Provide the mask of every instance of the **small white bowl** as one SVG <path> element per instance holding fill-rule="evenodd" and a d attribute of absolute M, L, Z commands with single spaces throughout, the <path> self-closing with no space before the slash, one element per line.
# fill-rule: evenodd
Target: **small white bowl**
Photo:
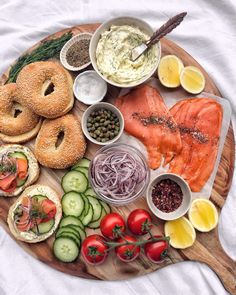
<path fill-rule="evenodd" d="M 120 138 L 123 132 L 124 128 L 124 120 L 123 116 L 119 110 L 113 105 L 109 103 L 101 102 L 96 104 L 95 104 L 87 108 L 85 112 L 83 114 L 81 122 L 82 128 L 82 130 L 87 139 L 96 144 L 101 145 L 108 145 L 115 142 L 116 141 Z M 120 126 L 120 130 L 117 136 L 113 138 L 113 139 L 103 143 L 104 142 L 100 142 L 95 139 L 91 137 L 87 129 L 87 120 L 89 116 L 92 112 L 101 108 L 109 110 L 116 114 L 119 120 Z"/>
<path fill-rule="evenodd" d="M 92 34 L 88 33 L 82 33 L 73 37 L 68 41 L 66 43 L 63 47 L 60 52 L 60 60 L 63 66 L 67 69 L 71 71 L 79 71 L 85 68 L 91 64 L 91 61 L 79 67 L 75 67 L 69 64 L 68 63 L 66 57 L 67 52 L 70 47 L 75 43 L 80 40 L 81 40 L 85 39 L 90 40 L 92 36 Z"/>
<path fill-rule="evenodd" d="M 150 183 L 148 187 L 146 196 L 148 205 L 153 214 L 159 218 L 163 220 L 173 220 L 179 218 L 184 215 L 186 214 L 190 207 L 192 199 L 191 191 L 188 184 L 183 178 L 178 175 L 170 173 L 164 173 L 159 175 Z M 183 199 L 181 204 L 175 211 L 167 213 L 160 210 L 155 206 L 152 200 L 152 191 L 156 183 L 157 183 L 164 179 L 170 179 L 177 183 L 180 187 L 183 193 Z"/>
<path fill-rule="evenodd" d="M 107 84 L 95 71 L 91 70 L 80 73 L 76 78 L 75 78 L 73 86 L 73 90 L 74 94 L 77 99 L 85 104 L 90 105 L 92 105 L 99 102 L 103 99 L 106 94 L 107 90 Z M 100 93 L 99 95 L 98 91 L 95 91 L 98 96 L 94 99 L 90 98 L 88 95 L 84 94 L 84 97 L 80 91 L 81 88 L 77 87 L 78 84 L 81 79 L 81 77 L 85 77 L 86 75 L 90 79 L 90 83 L 94 79 L 96 79 L 100 85 L 101 89 Z M 95 83 L 94 82 L 93 88 L 95 87 Z M 86 84 L 85 87 L 86 89 Z"/>
<path fill-rule="evenodd" d="M 150 25 L 144 21 L 140 19 L 132 17 L 117 17 L 119 18 L 114 18 L 102 24 L 94 33 L 90 42 L 89 53 L 92 65 L 95 71 L 106 81 L 110 84 L 115 86 L 124 88 L 133 87 L 138 85 L 144 82 L 150 78 L 153 75 L 157 68 L 160 61 L 161 55 L 161 43 L 159 42 L 155 45 L 157 49 L 157 53 L 158 53 L 156 61 L 153 65 L 153 67 L 148 75 L 145 76 L 139 80 L 131 83 L 124 84 L 120 84 L 113 81 L 109 79 L 102 74 L 100 72 L 97 67 L 96 56 L 96 51 L 97 45 L 102 33 L 110 29 L 111 25 L 129 25 L 137 27 L 141 29 L 142 31 L 150 36 L 154 33 L 154 31 Z"/>

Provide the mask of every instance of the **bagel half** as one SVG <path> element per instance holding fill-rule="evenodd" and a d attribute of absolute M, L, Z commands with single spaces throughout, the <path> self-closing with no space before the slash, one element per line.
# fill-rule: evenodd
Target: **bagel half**
<path fill-rule="evenodd" d="M 34 185 L 25 189 L 25 190 L 12 206 L 9 209 L 7 221 L 11 232 L 16 239 L 29 243 L 35 243 L 40 242 L 45 240 L 53 234 L 58 226 L 59 222 L 60 222 L 62 214 L 61 204 L 60 199 L 58 195 L 53 189 L 48 186 L 40 185 Z M 55 216 L 54 219 L 55 221 L 53 226 L 50 231 L 46 233 L 39 236 L 33 232 L 32 231 L 24 232 L 19 231 L 15 225 L 14 220 L 14 211 L 16 210 L 17 206 L 21 204 L 23 197 L 28 196 L 32 197 L 35 195 L 42 195 L 53 201 L 55 203 L 57 211 Z"/>
<path fill-rule="evenodd" d="M 9 197 L 13 197 L 18 195 L 27 187 L 32 184 L 37 180 L 39 176 L 40 170 L 38 163 L 34 155 L 29 148 L 26 147 L 21 145 L 13 144 L 15 145 L 9 144 L 5 145 L 0 146 L 0 156 L 7 152 L 22 152 L 27 157 L 28 163 L 28 177 L 26 181 L 23 186 L 18 187 L 15 191 L 11 193 L 0 190 L 0 196 Z"/>
<path fill-rule="evenodd" d="M 37 114 L 47 118 L 57 118 L 67 113 L 73 106 L 74 101 L 73 90 L 73 80 L 69 72 L 62 67 L 58 62 L 48 61 L 41 61 L 26 65 L 20 72 L 17 78 L 17 84 L 19 92 L 19 100 L 21 104 L 27 107 Z"/>

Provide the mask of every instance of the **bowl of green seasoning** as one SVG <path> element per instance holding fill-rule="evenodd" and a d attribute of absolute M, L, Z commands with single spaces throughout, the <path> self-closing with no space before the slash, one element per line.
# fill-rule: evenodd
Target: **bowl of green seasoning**
<path fill-rule="evenodd" d="M 84 113 L 82 117 L 82 128 L 83 132 L 87 139 L 96 144 L 101 145 L 107 145 L 113 143 L 118 140 L 121 136 L 123 132 L 124 126 L 124 120 L 122 115 L 120 111 L 113 105 L 109 103 L 101 102 L 93 105 L 88 108 Z"/>

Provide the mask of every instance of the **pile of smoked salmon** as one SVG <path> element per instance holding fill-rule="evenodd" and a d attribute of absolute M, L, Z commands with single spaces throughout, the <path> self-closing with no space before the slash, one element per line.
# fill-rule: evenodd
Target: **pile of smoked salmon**
<path fill-rule="evenodd" d="M 118 97 L 115 103 L 122 113 L 125 121 L 125 131 L 131 135 L 139 139 L 146 147 L 148 154 L 148 161 L 150 169 L 156 169 L 162 165 L 165 166 L 169 164 L 169 172 L 181 175 L 189 184 L 192 191 L 199 192 L 207 181 L 213 171 L 215 162 L 217 155 L 223 112 L 221 105 L 213 99 L 207 98 L 187 98 L 177 103 L 169 111 L 159 92 L 154 88 L 146 84 L 132 90 L 126 95 Z"/>

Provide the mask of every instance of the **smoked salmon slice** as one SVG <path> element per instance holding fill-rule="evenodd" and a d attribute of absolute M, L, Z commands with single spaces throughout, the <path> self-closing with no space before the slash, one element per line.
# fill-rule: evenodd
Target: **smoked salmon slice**
<path fill-rule="evenodd" d="M 176 154 L 170 163 L 170 167 L 168 172 L 179 174 L 188 182 L 192 191 L 199 192 L 205 184 L 213 171 L 217 154 L 223 113 L 221 105 L 214 100 L 209 98 L 188 98 L 178 103 L 171 108 L 170 112 L 177 124 L 181 134 L 182 144 L 182 149 L 179 154 Z"/>
<path fill-rule="evenodd" d="M 162 158 L 164 158 L 164 165 L 168 164 L 172 159 L 176 155 L 179 153 L 182 147 L 181 138 L 177 125 L 167 108 L 161 96 L 157 90 L 149 85 L 145 84 L 132 90 L 127 94 L 116 99 L 115 104 L 123 115 L 125 124 L 125 131 L 131 135 L 137 138 L 146 146 L 148 154 L 148 164 L 151 169 L 157 169 L 161 164 Z"/>
<path fill-rule="evenodd" d="M 16 159 L 17 163 L 17 173 L 19 178 L 21 179 L 25 179 L 27 175 L 28 165 L 28 161 L 24 159 L 18 158 Z"/>

